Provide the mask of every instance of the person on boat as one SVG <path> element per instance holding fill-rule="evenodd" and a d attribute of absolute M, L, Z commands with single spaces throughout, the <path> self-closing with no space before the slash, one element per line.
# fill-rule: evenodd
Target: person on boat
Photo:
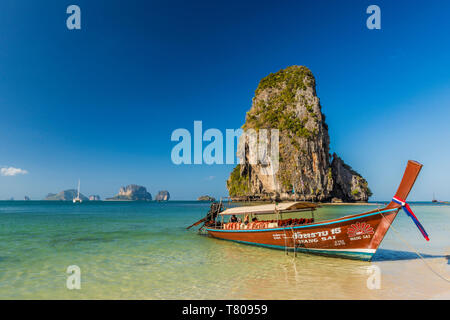
<path fill-rule="evenodd" d="M 245 224 L 247 225 L 249 222 L 249 218 L 248 213 L 246 216 L 245 214 L 244 223 Z"/>
<path fill-rule="evenodd" d="M 257 217 L 254 217 L 252 220 L 252 222 L 257 222 L 258 221 Z"/>
<path fill-rule="evenodd" d="M 232 215 L 231 219 L 230 217 L 230 222 L 238 222 L 236 215 Z"/>

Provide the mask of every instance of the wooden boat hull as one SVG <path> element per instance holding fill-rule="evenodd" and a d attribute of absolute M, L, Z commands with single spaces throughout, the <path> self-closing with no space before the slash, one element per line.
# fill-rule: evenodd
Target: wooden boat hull
<path fill-rule="evenodd" d="M 357 215 L 348 216 L 337 219 L 302 225 L 264 229 L 250 229 L 227 230 L 216 228 L 206 227 L 206 231 L 214 238 L 233 241 L 241 243 L 276 249 L 302 252 L 346 258 L 370 261 L 388 230 L 390 225 L 397 215 L 399 208 L 386 208 L 381 210 L 377 210 Z"/>
<path fill-rule="evenodd" d="M 377 209 L 364 213 L 339 218 L 331 220 L 299 225 L 259 229 L 252 229 L 241 226 L 237 229 L 220 228 L 203 225 L 209 235 L 215 238 L 271 248 L 285 250 L 293 250 L 317 254 L 370 261 L 375 253 L 389 228 L 408 196 L 423 165 L 415 161 L 409 160 L 402 179 L 395 195 L 396 201 L 391 201 L 384 209 Z"/>

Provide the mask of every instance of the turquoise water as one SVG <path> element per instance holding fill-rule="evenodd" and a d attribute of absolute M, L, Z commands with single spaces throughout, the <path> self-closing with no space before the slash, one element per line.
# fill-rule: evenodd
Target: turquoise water
<path fill-rule="evenodd" d="M 199 235 L 194 231 L 186 231 L 185 227 L 205 216 L 209 203 L 193 202 L 144 203 L 130 202 L 88 202 L 77 205 L 68 202 L 20 201 L 0 201 L 0 299 L 325 299 L 436 298 L 449 297 L 450 284 L 436 276 L 391 229 L 384 240 L 372 263 L 302 254 L 287 255 L 283 252 L 218 240 Z M 426 242 L 410 219 L 402 212 L 394 222 L 394 228 L 425 257 L 426 263 L 436 271 L 449 278 L 449 264 L 447 256 L 450 252 L 449 230 L 450 206 L 415 203 L 412 208 L 430 235 L 431 241 Z M 354 206 L 324 206 L 315 213 L 317 221 L 370 210 L 375 206 L 358 205 Z M 76 265 L 81 268 L 81 290 L 70 290 L 66 288 L 67 266 Z M 372 290 L 367 287 L 368 269 L 372 264 L 381 268 L 381 288 Z"/>

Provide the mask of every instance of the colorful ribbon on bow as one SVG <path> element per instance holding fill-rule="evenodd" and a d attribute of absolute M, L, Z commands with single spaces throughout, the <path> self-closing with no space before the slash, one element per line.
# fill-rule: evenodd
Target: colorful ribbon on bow
<path fill-rule="evenodd" d="M 403 200 L 399 198 L 394 196 L 393 199 L 394 202 L 401 205 L 406 214 L 411 218 L 418 228 L 426 240 L 429 241 L 429 239 L 428 235 L 423 227 L 413 212 L 408 203 L 407 203 Z"/>

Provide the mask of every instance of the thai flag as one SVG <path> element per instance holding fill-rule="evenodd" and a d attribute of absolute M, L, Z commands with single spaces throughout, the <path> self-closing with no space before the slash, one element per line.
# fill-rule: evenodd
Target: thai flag
<path fill-rule="evenodd" d="M 393 199 L 394 202 L 401 205 L 406 214 L 411 218 L 418 228 L 426 240 L 429 241 L 429 237 L 425 230 L 421 224 L 418 219 L 413 212 L 408 203 L 407 203 L 403 200 L 399 198 L 394 196 Z"/>

